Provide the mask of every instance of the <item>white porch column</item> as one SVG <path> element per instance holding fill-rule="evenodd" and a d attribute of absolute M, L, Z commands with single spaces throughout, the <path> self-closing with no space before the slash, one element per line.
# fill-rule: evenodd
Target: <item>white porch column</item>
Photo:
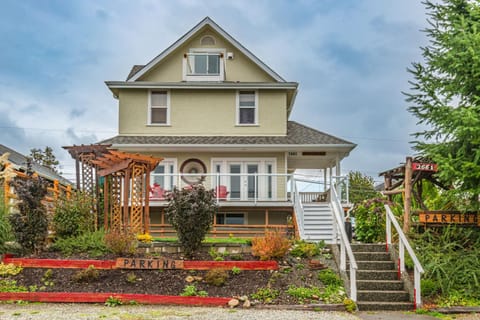
<path fill-rule="evenodd" d="M 323 170 L 323 177 L 324 175 L 323 183 L 324 181 L 323 186 L 323 192 L 326 192 L 327 188 L 327 169 L 325 168 L 321 170 Z"/>
<path fill-rule="evenodd" d="M 340 199 L 342 198 L 342 189 L 340 181 L 341 171 L 340 164 L 340 160 L 338 155 L 337 154 L 335 162 L 335 166 L 336 172 L 335 170 L 336 182 L 337 182 L 336 187 L 337 194 Z"/>
<path fill-rule="evenodd" d="M 332 177 L 333 173 L 332 167 L 329 167 L 329 188 L 331 189 L 333 185 L 332 181 Z"/>

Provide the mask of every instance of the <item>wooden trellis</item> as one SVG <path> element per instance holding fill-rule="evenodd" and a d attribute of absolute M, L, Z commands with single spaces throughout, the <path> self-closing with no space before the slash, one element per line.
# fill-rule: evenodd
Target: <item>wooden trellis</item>
<path fill-rule="evenodd" d="M 149 233 L 149 203 L 148 190 L 150 183 L 149 178 L 151 173 L 162 159 L 144 155 L 128 153 L 110 149 L 110 145 L 95 145 L 83 146 L 65 147 L 76 161 L 77 177 L 77 187 L 87 192 L 94 192 L 99 195 L 100 178 L 103 178 L 103 199 L 104 225 L 105 229 L 125 230 L 127 227 L 136 233 Z"/>
<path fill-rule="evenodd" d="M 98 167 L 98 175 L 105 178 L 104 191 L 105 199 L 110 199 L 105 201 L 104 208 L 105 228 L 110 228 L 121 230 L 127 228 L 136 233 L 149 233 L 149 200 L 148 193 L 150 172 L 154 169 L 162 159 L 143 155 L 127 153 L 114 150 L 110 150 L 91 162 Z"/>

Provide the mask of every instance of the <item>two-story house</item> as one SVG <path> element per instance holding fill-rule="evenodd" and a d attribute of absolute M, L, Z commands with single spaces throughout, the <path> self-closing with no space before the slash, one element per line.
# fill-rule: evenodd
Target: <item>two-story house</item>
<path fill-rule="evenodd" d="M 297 93 L 298 83 L 285 80 L 212 20 L 208 16 L 160 54 L 144 65 L 134 65 L 125 81 L 109 81 L 105 82 L 119 103 L 119 135 L 101 142 L 121 151 L 145 154 L 165 158 L 152 173 L 150 191 L 150 230 L 155 235 L 166 235 L 169 229 L 163 213 L 165 191 L 195 183 L 201 183 L 216 190 L 220 209 L 215 218 L 213 233 L 225 236 L 231 234 L 249 236 L 261 232 L 267 227 L 286 226 L 290 217 L 302 224 L 308 218 L 303 213 L 305 202 L 310 203 L 328 199 L 323 193 L 331 185 L 332 177 L 340 175 L 340 163 L 355 146 L 355 144 L 289 120 Z M 326 183 L 315 192 L 300 194 L 293 176 L 298 169 L 317 169 Z M 305 232 L 304 236 L 321 239 L 331 237 L 331 230 L 323 235 Z M 331 218 L 327 218 L 319 224 L 331 224 Z M 317 213 L 323 209 L 315 208 L 310 210 Z"/>

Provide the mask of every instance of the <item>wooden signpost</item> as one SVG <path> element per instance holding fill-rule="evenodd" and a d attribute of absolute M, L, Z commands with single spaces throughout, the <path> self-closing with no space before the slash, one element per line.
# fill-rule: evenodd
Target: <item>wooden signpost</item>
<path fill-rule="evenodd" d="M 130 258 L 129 258 L 117 258 L 115 267 L 119 269 L 135 269 L 148 270 L 171 269 L 184 269 L 184 260 L 155 259 Z"/>

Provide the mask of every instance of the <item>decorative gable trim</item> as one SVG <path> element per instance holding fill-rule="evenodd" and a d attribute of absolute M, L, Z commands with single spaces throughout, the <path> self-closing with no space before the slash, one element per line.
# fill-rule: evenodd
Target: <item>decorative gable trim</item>
<path fill-rule="evenodd" d="M 208 25 L 227 40 L 241 52 L 256 64 L 264 71 L 278 82 L 285 82 L 285 80 L 268 66 L 242 45 L 224 30 L 209 17 L 206 17 L 183 36 L 169 47 L 152 60 L 130 78 L 129 77 L 128 82 L 133 82 L 137 80 L 145 74 L 171 53 L 181 46 L 196 34 L 200 30 L 205 26 Z"/>

